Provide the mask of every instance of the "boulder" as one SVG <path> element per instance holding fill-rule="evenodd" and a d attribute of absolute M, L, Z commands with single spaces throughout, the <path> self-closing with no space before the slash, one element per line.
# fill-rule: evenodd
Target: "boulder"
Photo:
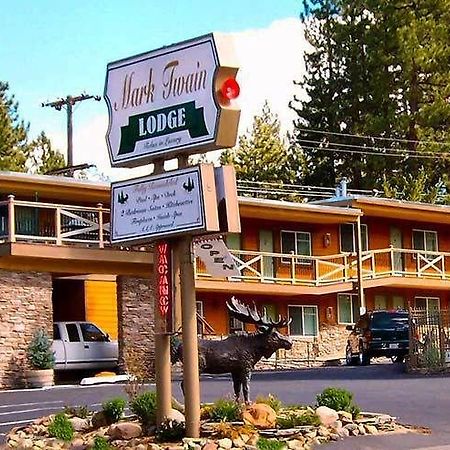
<path fill-rule="evenodd" d="M 177 410 L 172 408 L 170 412 L 167 417 L 168 420 L 172 420 L 181 423 L 185 423 L 185 416 L 181 412 Z"/>
<path fill-rule="evenodd" d="M 233 444 L 231 439 L 227 438 L 223 438 L 218 441 L 218 444 L 220 448 L 225 449 L 227 450 L 232 448 Z"/>
<path fill-rule="evenodd" d="M 327 427 L 330 426 L 334 426 L 334 425 L 338 419 L 339 421 L 339 416 L 337 412 L 333 409 L 329 408 L 325 406 L 321 406 L 316 409 L 315 413 L 319 418 L 322 424 L 323 425 Z"/>
<path fill-rule="evenodd" d="M 276 413 L 269 405 L 260 403 L 256 403 L 249 406 L 244 410 L 243 415 L 243 419 L 245 424 L 254 426 L 261 429 L 272 428 L 275 426 L 277 417 Z"/>
<path fill-rule="evenodd" d="M 203 447 L 202 450 L 217 450 L 218 447 L 216 443 L 212 441 L 208 441 Z"/>
<path fill-rule="evenodd" d="M 103 411 L 99 411 L 94 413 L 91 420 L 92 424 L 92 427 L 95 429 L 107 426 L 108 425 L 108 421 Z"/>
<path fill-rule="evenodd" d="M 136 423 L 132 422 L 121 422 L 119 423 L 113 424 L 108 428 L 107 434 L 113 439 L 117 439 L 126 440 L 138 437 L 142 434 L 142 429 L 140 425 Z"/>
<path fill-rule="evenodd" d="M 90 427 L 89 421 L 86 419 L 81 418 L 77 417 L 72 417 L 68 419 L 71 422 L 74 429 L 77 432 L 85 431 L 89 429 Z"/>

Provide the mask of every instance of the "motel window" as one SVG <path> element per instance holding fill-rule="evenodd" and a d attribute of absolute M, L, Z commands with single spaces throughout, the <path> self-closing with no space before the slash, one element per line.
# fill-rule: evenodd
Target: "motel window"
<path fill-rule="evenodd" d="M 437 232 L 433 231 L 425 230 L 413 230 L 413 250 L 420 250 L 432 252 L 438 252 L 438 237 Z M 428 255 L 433 259 L 434 255 Z"/>
<path fill-rule="evenodd" d="M 342 324 L 354 324 L 359 317 L 358 302 L 358 298 L 356 294 L 338 294 L 338 322 Z"/>
<path fill-rule="evenodd" d="M 438 311 L 440 307 L 440 299 L 437 297 L 415 297 L 414 302 L 415 309 L 416 308 L 425 310 L 429 312 L 434 311 Z"/>
<path fill-rule="evenodd" d="M 241 245 L 240 238 L 241 240 L 241 235 L 237 233 L 229 233 L 226 237 L 226 244 L 228 249 L 233 250 L 239 250 L 241 249 Z"/>
<path fill-rule="evenodd" d="M 387 297 L 384 295 L 375 295 L 374 300 L 374 309 L 377 310 L 386 310 L 387 308 Z"/>
<path fill-rule="evenodd" d="M 340 246 L 342 252 L 356 252 L 356 224 L 347 223 L 340 225 Z M 368 232 L 366 224 L 361 224 L 361 237 L 362 247 L 361 251 L 368 251 Z"/>
<path fill-rule="evenodd" d="M 281 252 L 284 254 L 289 254 L 293 252 L 296 255 L 312 256 L 311 233 L 307 232 L 297 231 L 281 231 Z M 299 260 L 299 264 L 308 264 L 311 262 L 307 259 Z M 283 259 L 282 262 L 291 262 L 287 259 Z"/>
<path fill-rule="evenodd" d="M 405 307 L 405 301 L 404 297 L 400 296 L 393 296 L 392 299 L 392 305 L 393 309 L 404 309 Z"/>
<path fill-rule="evenodd" d="M 288 316 L 291 321 L 289 325 L 289 334 L 293 336 L 314 337 L 318 336 L 318 310 L 317 306 L 296 306 L 288 306 Z"/>
<path fill-rule="evenodd" d="M 241 321 L 229 315 L 229 330 L 230 334 L 231 334 L 243 331 L 245 330 L 244 323 Z"/>

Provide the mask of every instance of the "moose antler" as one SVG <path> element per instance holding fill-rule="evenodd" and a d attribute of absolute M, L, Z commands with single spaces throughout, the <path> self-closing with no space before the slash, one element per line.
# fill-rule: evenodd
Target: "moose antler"
<path fill-rule="evenodd" d="M 269 329 L 286 327 L 291 321 L 283 318 L 279 315 L 278 320 L 276 322 L 271 319 L 266 319 L 260 315 L 257 309 L 255 303 L 252 308 L 241 303 L 233 296 L 229 302 L 227 302 L 227 306 L 229 310 L 231 315 L 243 322 L 253 324 L 257 326 L 269 327 Z"/>

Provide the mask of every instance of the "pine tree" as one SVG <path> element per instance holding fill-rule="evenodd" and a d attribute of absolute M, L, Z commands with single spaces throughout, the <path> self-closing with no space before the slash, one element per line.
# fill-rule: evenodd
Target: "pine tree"
<path fill-rule="evenodd" d="M 449 160 L 438 157 L 434 160 L 411 158 L 396 158 L 372 155 L 366 152 L 392 153 L 398 150 L 441 153 L 450 151 L 450 131 L 448 127 L 450 116 L 450 77 L 448 67 L 450 59 L 450 0 L 413 0 L 407 3 L 397 0 L 305 0 L 303 20 L 306 28 L 306 37 L 315 49 L 305 57 L 308 74 L 302 83 L 309 97 L 309 101 L 294 105 L 298 114 L 295 136 L 297 144 L 303 147 L 306 163 L 306 183 L 330 185 L 343 176 L 348 178 L 353 188 L 382 188 L 394 165 L 400 179 L 407 179 L 406 174 L 425 172 L 423 191 L 431 193 L 436 185 L 445 181 L 444 175 L 449 171 Z M 386 139 L 362 139 L 353 136 L 379 136 Z M 348 135 L 317 133 L 317 131 L 343 133 Z M 433 144 L 425 141 L 439 141 L 447 145 Z M 350 150 L 366 151 L 361 155 Z"/>
<path fill-rule="evenodd" d="M 274 182 L 292 184 L 297 180 L 299 163 L 297 159 L 298 155 L 288 146 L 281 136 L 279 119 L 270 110 L 267 101 L 262 108 L 261 115 L 255 116 L 251 132 L 240 137 L 238 147 L 223 152 L 220 160 L 222 164 L 234 164 L 238 180 L 254 182 Z"/>
<path fill-rule="evenodd" d="M 44 132 L 42 132 L 36 139 L 32 141 L 30 145 L 29 168 L 32 173 L 45 174 L 52 170 L 58 169 L 64 167 L 65 163 L 63 155 L 58 151 L 52 148 L 51 142 Z"/>

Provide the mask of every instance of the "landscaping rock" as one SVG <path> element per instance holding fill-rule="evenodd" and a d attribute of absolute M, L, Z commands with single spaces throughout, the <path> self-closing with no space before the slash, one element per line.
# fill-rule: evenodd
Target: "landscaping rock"
<path fill-rule="evenodd" d="M 256 403 L 249 406 L 244 410 L 243 415 L 243 419 L 245 424 L 253 425 L 257 428 L 262 429 L 271 428 L 275 426 L 277 417 L 276 413 L 269 405 L 260 403 Z"/>
<path fill-rule="evenodd" d="M 76 432 L 80 432 L 88 430 L 90 428 L 90 424 L 88 420 L 77 417 L 71 417 L 73 418 L 69 418 L 69 420 L 72 424 L 73 427 Z"/>
<path fill-rule="evenodd" d="M 353 422 L 353 418 L 352 414 L 346 411 L 338 411 L 338 413 L 340 420 L 344 423 L 349 423 Z"/>
<path fill-rule="evenodd" d="M 102 410 L 94 413 L 91 420 L 92 426 L 95 429 L 107 426 L 108 422 L 106 417 Z"/>
<path fill-rule="evenodd" d="M 291 450 L 302 450 L 305 440 L 304 438 L 301 438 L 297 439 L 289 440 L 287 443 L 288 448 Z"/>
<path fill-rule="evenodd" d="M 218 449 L 218 445 L 214 442 L 213 441 L 209 441 L 203 446 L 202 450 L 216 450 Z"/>
<path fill-rule="evenodd" d="M 218 442 L 219 447 L 223 449 L 228 450 L 232 448 L 233 444 L 232 440 L 228 438 L 222 438 L 224 439 L 220 439 Z"/>
<path fill-rule="evenodd" d="M 136 423 L 132 422 L 122 422 L 120 423 L 113 424 L 108 428 L 107 434 L 113 439 L 125 439 L 127 440 L 138 437 L 142 434 L 142 429 L 140 425 Z"/>
<path fill-rule="evenodd" d="M 185 423 L 185 416 L 181 412 L 177 410 L 172 408 L 171 411 L 167 417 L 167 419 L 176 421 L 177 422 L 181 423 Z"/>
<path fill-rule="evenodd" d="M 339 418 L 339 417 L 338 413 L 334 410 L 325 406 L 321 406 L 316 409 L 315 413 L 319 418 L 322 424 L 323 425 L 327 427 L 329 426 L 333 426 Z"/>
<path fill-rule="evenodd" d="M 84 440 L 80 438 L 77 438 L 73 440 L 70 445 L 69 450 L 85 450 L 89 447 L 88 446 L 84 441 Z M 36 442 L 35 445 L 36 447 Z M 44 448 L 46 447 L 41 447 Z"/>

